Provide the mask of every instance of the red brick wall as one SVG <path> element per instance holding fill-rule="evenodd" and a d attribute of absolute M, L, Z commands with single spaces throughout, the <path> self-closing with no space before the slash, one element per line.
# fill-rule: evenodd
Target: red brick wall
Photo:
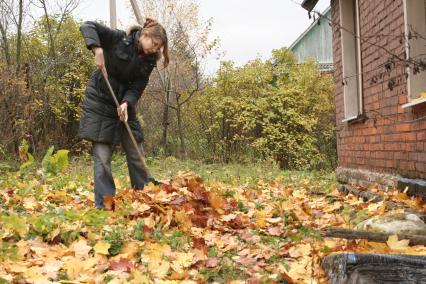
<path fill-rule="evenodd" d="M 333 50 L 335 72 L 334 72 L 337 133 L 338 163 L 340 167 L 357 168 L 400 175 L 411 178 L 419 178 L 426 179 L 426 119 L 413 122 L 411 121 L 426 115 L 426 105 L 402 109 L 401 105 L 407 102 L 407 84 L 405 76 L 405 67 L 401 64 L 397 65 L 388 72 L 383 66 L 390 56 L 386 51 L 376 45 L 383 46 L 393 53 L 401 57 L 405 57 L 405 49 L 398 36 L 402 36 L 404 32 L 404 12 L 402 0 L 359 0 L 360 10 L 362 70 L 363 74 L 363 108 L 367 118 L 364 122 L 343 123 L 344 115 L 341 47 L 339 27 L 339 0 L 331 0 L 332 10 Z M 392 91 L 388 86 L 389 80 L 394 80 L 395 86 Z"/>

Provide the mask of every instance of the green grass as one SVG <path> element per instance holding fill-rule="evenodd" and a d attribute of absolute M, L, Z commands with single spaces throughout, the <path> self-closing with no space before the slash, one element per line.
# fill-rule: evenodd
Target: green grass
<path fill-rule="evenodd" d="M 266 162 L 251 164 L 239 164 L 235 163 L 223 164 L 206 164 L 201 161 L 191 160 L 180 160 L 173 157 L 169 157 L 162 159 L 151 157 L 146 157 L 146 163 L 154 178 L 161 180 L 168 180 L 176 177 L 179 173 L 186 172 L 192 172 L 201 177 L 206 185 L 211 185 L 217 182 L 221 182 L 235 186 L 242 185 L 249 186 L 266 184 L 272 180 L 279 179 L 281 183 L 297 187 L 307 184 L 311 191 L 318 192 L 328 191 L 335 185 L 335 174 L 329 171 L 325 172 L 319 171 L 300 171 L 282 170 L 274 163 Z M 46 177 L 47 181 L 52 184 L 53 188 L 59 189 L 64 186 L 69 185 L 69 181 L 73 181 L 76 188 L 82 185 L 84 190 L 90 190 L 94 186 L 89 184 L 93 179 L 93 163 L 89 154 L 81 157 L 71 157 L 67 174 L 54 177 Z M 112 165 L 113 177 L 121 182 L 119 187 L 130 187 L 125 156 L 121 151 L 116 151 L 113 156 Z M 11 176 L 12 171 L 9 171 L 0 177 L 0 184 L 14 183 L 15 178 Z M 231 191 L 223 193 L 226 196 L 231 196 L 235 193 Z M 18 170 L 12 164 L 9 169 Z M 33 178 L 40 178 L 33 173 Z M 31 174 L 25 178 L 30 180 Z"/>
<path fill-rule="evenodd" d="M 254 164 L 238 164 L 234 163 L 224 164 L 206 164 L 200 161 L 190 160 L 181 161 L 173 157 L 169 157 L 164 159 L 157 159 L 149 157 L 146 160 L 148 166 L 155 178 L 160 179 L 169 179 L 174 177 L 180 172 L 186 172 L 191 171 L 200 176 L 206 184 L 211 184 L 218 181 L 229 184 L 236 185 L 253 185 L 262 181 L 266 182 L 276 179 L 281 179 L 284 183 L 299 186 L 306 180 L 311 181 L 316 180 L 315 185 L 309 182 L 310 187 L 320 190 L 329 189 L 335 184 L 335 176 L 333 172 L 309 171 L 286 171 L 279 169 L 277 165 L 266 162 Z M 125 168 L 125 161 L 123 157 L 117 157 L 116 164 L 121 160 L 121 169 Z M 225 195 L 232 195 L 232 192 L 229 192 Z M 123 172 L 120 174 L 128 174 Z"/>

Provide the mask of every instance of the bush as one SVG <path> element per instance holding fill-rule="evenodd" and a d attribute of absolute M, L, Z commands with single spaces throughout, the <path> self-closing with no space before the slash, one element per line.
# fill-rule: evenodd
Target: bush
<path fill-rule="evenodd" d="M 335 150 L 333 86 L 330 76 L 321 74 L 316 63 L 311 60 L 301 64 L 296 64 L 296 59 L 288 49 L 275 50 L 271 59 L 265 62 L 256 59 L 242 67 L 236 68 L 229 62 L 223 63 L 212 85 L 207 88 L 204 94 L 198 97 L 195 103 L 200 111 L 190 118 L 198 121 L 198 127 L 194 127 L 191 134 L 202 133 L 206 140 L 207 153 L 223 162 L 263 159 L 273 158 L 282 169 L 307 169 L 333 167 L 336 159 Z"/>

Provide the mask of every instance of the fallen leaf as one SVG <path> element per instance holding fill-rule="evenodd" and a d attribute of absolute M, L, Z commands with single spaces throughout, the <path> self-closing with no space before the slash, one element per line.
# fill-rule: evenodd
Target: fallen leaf
<path fill-rule="evenodd" d="M 408 248 L 409 246 L 409 240 L 398 240 L 398 239 L 397 235 L 390 235 L 388 239 L 387 244 L 389 247 L 390 248 L 394 250 L 404 250 Z"/>
<path fill-rule="evenodd" d="M 130 272 L 133 267 L 133 265 L 128 261 L 130 260 L 122 258 L 118 261 L 111 261 L 109 265 L 109 268 L 112 270 L 120 272 Z"/>
<path fill-rule="evenodd" d="M 92 247 L 88 245 L 86 240 L 82 239 L 81 240 L 74 242 L 70 245 L 70 249 L 74 252 L 76 257 L 83 258 L 87 258 L 88 256 L 89 251 L 93 248 Z"/>
<path fill-rule="evenodd" d="M 269 234 L 275 236 L 280 236 L 282 233 L 282 228 L 279 226 L 275 226 L 277 227 L 269 227 L 268 230 Z"/>
<path fill-rule="evenodd" d="M 153 260 L 148 262 L 148 271 L 155 277 L 159 278 L 163 278 L 167 275 L 170 268 L 170 263 L 166 261 L 160 260 L 154 261 L 156 260 Z"/>
<path fill-rule="evenodd" d="M 212 268 L 216 267 L 219 263 L 219 259 L 217 258 L 211 258 L 207 260 L 206 267 L 211 268 Z"/>
<path fill-rule="evenodd" d="M 255 219 L 256 225 L 260 227 L 261 228 L 263 228 L 267 226 L 266 217 L 266 213 L 263 211 L 257 211 L 255 215 Z"/>
<path fill-rule="evenodd" d="M 177 252 L 172 254 L 172 259 L 171 265 L 172 269 L 178 273 L 183 273 L 185 268 L 188 268 L 192 263 L 194 256 L 194 254 L 192 253 Z"/>
<path fill-rule="evenodd" d="M 96 244 L 93 248 L 95 252 L 104 255 L 108 255 L 109 253 L 109 251 L 108 251 L 111 246 L 109 243 L 102 241 L 100 241 L 96 243 Z"/>
<path fill-rule="evenodd" d="M 187 271 L 184 271 L 180 273 L 176 272 L 174 272 L 169 276 L 166 278 L 169 280 L 181 280 L 188 279 L 190 275 L 189 274 Z"/>
<path fill-rule="evenodd" d="M 221 220 L 225 222 L 228 222 L 236 218 L 237 216 L 238 215 L 233 213 L 231 214 L 223 215 L 221 216 Z"/>
<path fill-rule="evenodd" d="M 216 210 L 219 214 L 223 214 L 224 211 L 223 210 L 225 202 L 224 200 L 218 193 L 214 192 L 209 192 L 208 196 L 208 200 L 212 208 Z"/>
<path fill-rule="evenodd" d="M 137 270 L 133 270 L 131 276 L 132 274 L 132 281 L 131 279 L 129 283 L 132 284 L 148 284 L 152 283 L 148 277 L 148 276 L 143 274 L 139 271 Z"/>

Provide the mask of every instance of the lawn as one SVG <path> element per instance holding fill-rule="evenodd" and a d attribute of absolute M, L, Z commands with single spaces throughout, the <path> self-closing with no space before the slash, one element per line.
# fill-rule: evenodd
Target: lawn
<path fill-rule="evenodd" d="M 286 283 L 326 283 L 326 277 L 320 265 L 321 259 L 330 253 L 344 251 L 395 252 L 391 245 L 341 239 L 321 238 L 319 231 L 330 226 L 350 227 L 367 218 L 388 211 L 381 203 L 369 204 L 352 195 L 342 196 L 336 191 L 334 172 L 282 171 L 272 164 L 241 165 L 237 164 L 204 164 L 198 161 L 181 161 L 172 157 L 164 159 L 147 158 L 147 164 L 156 178 L 166 182 L 162 186 L 149 185 L 142 191 L 131 191 L 124 158 L 118 154 L 113 158 L 113 169 L 117 187 L 116 210 L 112 212 L 95 209 L 93 203 L 92 166 L 90 157 L 72 158 L 68 166 L 56 167 L 48 163 L 36 164 L 17 172 L 13 166 L 2 168 L 0 179 L 0 283 L 137 283 Z M 426 252 L 424 246 L 406 247 L 404 251 L 419 255 Z"/>

